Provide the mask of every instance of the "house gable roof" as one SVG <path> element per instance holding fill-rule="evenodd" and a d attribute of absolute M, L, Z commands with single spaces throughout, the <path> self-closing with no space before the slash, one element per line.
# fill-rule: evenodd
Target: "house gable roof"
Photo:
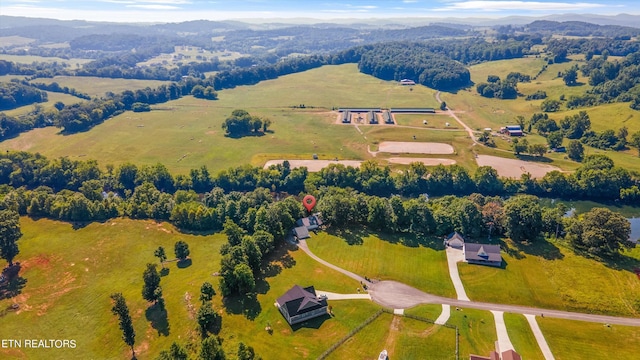
<path fill-rule="evenodd" d="M 278 306 L 285 306 L 290 317 L 327 306 L 327 301 L 323 298 L 318 299 L 315 290 L 313 286 L 303 288 L 299 285 L 295 285 L 283 295 L 277 299 Z"/>
<path fill-rule="evenodd" d="M 485 261 L 492 262 L 502 262 L 502 258 L 500 254 L 500 248 L 498 245 L 482 244 L 469 243 L 465 243 L 464 246 L 465 260 Z"/>
<path fill-rule="evenodd" d="M 296 237 L 299 239 L 303 239 L 310 238 L 310 235 L 308 230 L 307 227 L 303 226 L 299 226 L 299 227 L 294 228 L 294 232 Z"/>

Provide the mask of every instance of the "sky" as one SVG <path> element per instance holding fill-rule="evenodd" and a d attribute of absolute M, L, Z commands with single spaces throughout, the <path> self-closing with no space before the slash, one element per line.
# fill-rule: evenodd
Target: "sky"
<path fill-rule="evenodd" d="M 122 22 L 178 22 L 192 20 L 263 19 L 289 18 L 342 19 L 358 19 L 404 17 L 435 17 L 442 18 L 451 17 L 464 18 L 472 17 L 495 18 L 514 15 L 533 16 L 574 13 L 585 14 L 614 15 L 622 13 L 640 15 L 640 0 L 587 0 L 579 1 L 557 0 L 477 0 L 473 1 L 465 0 L 0 0 L 0 15 L 52 18 L 64 20 L 80 20 Z"/>

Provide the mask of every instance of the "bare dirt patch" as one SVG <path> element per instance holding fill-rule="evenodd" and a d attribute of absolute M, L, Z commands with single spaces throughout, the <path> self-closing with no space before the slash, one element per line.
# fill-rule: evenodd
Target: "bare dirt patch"
<path fill-rule="evenodd" d="M 434 158 L 408 158 L 396 157 L 392 157 L 387 159 L 390 163 L 399 164 L 403 164 L 407 165 L 413 162 L 420 162 L 427 166 L 434 166 L 442 164 L 443 165 L 451 165 L 456 164 L 456 161 L 452 159 Z"/>
<path fill-rule="evenodd" d="M 499 175 L 503 177 L 516 178 L 520 178 L 522 174 L 529 173 L 532 178 L 541 178 L 549 172 L 556 170 L 560 171 L 561 169 L 551 165 L 538 163 L 515 159 L 510 159 L 487 155 L 478 155 L 476 159 L 479 166 L 490 166 L 496 169 Z"/>
<path fill-rule="evenodd" d="M 427 154 L 454 154 L 454 149 L 451 145 L 443 143 L 421 142 L 392 142 L 386 141 L 380 143 L 379 146 L 378 152 L 393 153 L 404 153 Z"/>
<path fill-rule="evenodd" d="M 401 330 L 401 318 L 398 316 L 394 316 L 389 328 L 388 336 L 385 343 L 384 349 L 386 349 L 389 355 L 393 355 L 395 351 L 395 346 L 397 342 L 398 337 Z"/>
<path fill-rule="evenodd" d="M 292 168 L 306 167 L 309 172 L 317 172 L 331 164 L 341 164 L 345 166 L 350 166 L 358 168 L 362 162 L 358 160 L 337 160 L 339 161 L 331 160 L 287 160 Z M 270 160 L 265 163 L 264 167 L 265 169 L 272 165 L 282 164 L 286 160 Z"/>

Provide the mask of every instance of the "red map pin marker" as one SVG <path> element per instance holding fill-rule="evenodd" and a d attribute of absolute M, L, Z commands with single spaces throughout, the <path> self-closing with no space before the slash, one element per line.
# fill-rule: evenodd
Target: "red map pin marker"
<path fill-rule="evenodd" d="M 303 199 L 302 201 L 303 205 L 307 210 L 309 214 L 316 204 L 316 200 L 314 196 L 310 195 L 306 195 Z"/>

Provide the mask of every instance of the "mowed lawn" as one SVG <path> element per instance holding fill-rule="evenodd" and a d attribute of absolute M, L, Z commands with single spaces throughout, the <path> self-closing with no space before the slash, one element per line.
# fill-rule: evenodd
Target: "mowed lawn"
<path fill-rule="evenodd" d="M 387 350 L 389 359 L 409 359 L 420 360 L 424 359 L 445 360 L 455 360 L 456 340 L 456 334 L 455 329 L 417 320 L 410 318 L 384 313 L 339 347 L 327 359 L 367 359 L 376 360 L 380 351 Z M 488 355 L 493 348 L 497 337 L 493 317 L 490 312 L 470 309 L 463 309 L 453 312 L 448 324 L 459 327 L 459 350 L 461 359 L 468 358 L 469 354 Z"/>
<path fill-rule="evenodd" d="M 640 317 L 640 280 L 631 270 L 640 266 L 640 249 L 635 249 L 625 254 L 626 260 L 619 264 L 622 269 L 618 270 L 607 266 L 603 263 L 580 256 L 559 244 L 548 243 L 517 247 L 510 242 L 508 251 L 503 248 L 503 268 L 495 268 L 462 263 L 457 266 L 467 294 L 472 300 L 523 305 L 535 307 L 590 313 L 635 317 Z"/>
<path fill-rule="evenodd" d="M 640 327 L 629 327 L 617 325 L 606 326 L 602 324 L 549 318 L 536 319 L 556 360 L 601 359 L 637 359 L 640 349 Z"/>
<path fill-rule="evenodd" d="M 310 249 L 319 257 L 333 264 L 363 276 L 374 279 L 399 281 L 427 292 L 439 295 L 453 297 L 455 292 L 449 276 L 445 251 L 430 247 L 426 240 L 418 238 L 408 234 L 393 235 L 366 233 L 361 234 L 356 231 L 349 231 L 338 235 L 334 235 L 322 232 L 307 240 Z"/>
<path fill-rule="evenodd" d="M 504 313 L 504 320 L 509 338 L 516 351 L 521 355 L 523 359 L 543 359 L 544 357 L 531 328 L 525 316 L 521 314 Z M 593 339 L 593 341 L 598 341 L 597 339 Z"/>
<path fill-rule="evenodd" d="M 78 346 L 74 349 L 57 349 L 54 356 L 49 349 L 0 349 L 0 358 L 22 357 L 40 359 L 53 357 L 75 359 L 98 358 L 129 358 L 130 352 L 122 340 L 116 317 L 111 314 L 110 293 L 122 292 L 127 300 L 136 332 L 136 352 L 140 359 L 155 358 L 160 351 L 168 348 L 174 340 L 185 345 L 190 342 L 197 344 L 199 339 L 195 314 L 199 305 L 198 297 L 201 284 L 208 280 L 218 289 L 218 278 L 213 274 L 220 269 L 219 247 L 227 240 L 224 235 L 190 235 L 179 233 L 171 224 L 120 219 L 78 227 L 62 222 L 21 218 L 21 226 L 24 236 L 19 240 L 20 253 L 16 258 L 23 266 L 21 274 L 28 282 L 17 297 L 0 301 L 2 312 L 1 338 L 24 339 L 74 339 Z M 214 297 L 214 307 L 223 315 L 221 335 L 226 352 L 235 353 L 240 340 L 251 345 L 266 359 L 285 352 L 294 353 L 296 358 L 314 358 L 380 308 L 369 301 L 349 301 L 332 303 L 334 315 L 291 329 L 273 305 L 275 300 L 293 285 L 314 286 L 331 291 L 347 293 L 359 285 L 355 281 L 318 264 L 300 251 L 281 247 L 259 281 L 255 300 L 232 301 L 224 308 L 220 294 Z M 173 258 L 173 245 L 178 240 L 187 241 L 191 251 L 191 265 L 182 268 L 170 260 L 166 265 L 170 272 L 161 281 L 167 312 L 166 321 L 156 312 L 148 310 L 148 303 L 141 298 L 142 274 L 146 263 L 159 263 L 152 253 L 159 246 L 164 246 L 169 259 Z M 275 331 L 271 335 L 264 330 L 268 322 Z M 8 308 L 14 303 L 21 305 L 17 312 Z"/>

